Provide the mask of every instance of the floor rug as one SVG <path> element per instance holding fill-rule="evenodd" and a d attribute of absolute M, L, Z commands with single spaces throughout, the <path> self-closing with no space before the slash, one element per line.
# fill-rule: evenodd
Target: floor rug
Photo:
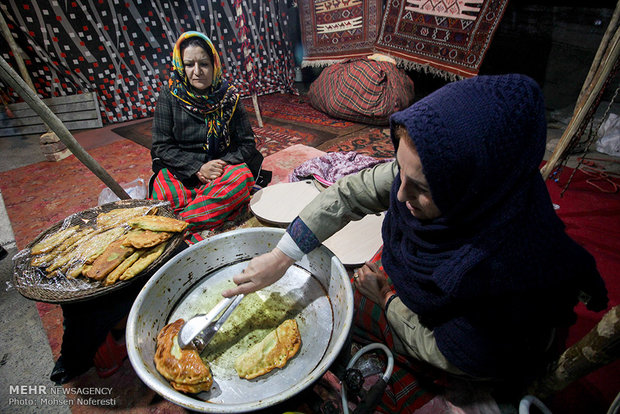
<path fill-rule="evenodd" d="M 602 192 L 586 182 L 589 177 L 579 170 L 575 174 L 567 191 L 560 197 L 561 191 L 573 170 L 566 167 L 557 183 L 551 180 L 546 181 L 553 203 L 558 206 L 557 213 L 565 224 L 567 233 L 595 257 L 599 271 L 607 285 L 610 308 L 620 304 L 620 193 L 611 194 Z M 620 370 L 620 359 L 580 379 L 555 396 L 550 403 L 551 412 L 571 414 L 584 413 L 605 413 L 618 392 L 620 385 L 617 374 Z M 577 323 L 570 329 L 567 344 L 571 345 L 579 340 L 597 324 L 604 312 L 594 313 L 587 310 L 584 305 L 580 304 L 575 308 L 578 316 Z"/>
<path fill-rule="evenodd" d="M 372 53 L 372 48 L 378 34 L 382 9 L 382 0 L 360 0 L 345 2 L 329 0 L 299 0 L 299 9 L 301 20 L 302 41 L 304 48 L 304 55 L 302 66 L 323 66 L 343 59 L 366 56 Z"/>
<path fill-rule="evenodd" d="M 41 162 L 0 173 L 0 186 L 10 221 L 13 227 L 17 246 L 22 249 L 41 232 L 71 214 L 96 206 L 99 194 L 107 186 L 100 180 L 72 154 L 67 158 L 58 162 Z M 111 144 L 89 150 L 89 154 L 120 184 L 128 183 L 138 178 L 148 180 L 151 174 L 151 159 L 147 149 L 128 140 L 121 140 Z"/>
<path fill-rule="evenodd" d="M 449 79 L 476 76 L 497 26 L 502 17 L 508 0 L 473 0 L 469 3 L 455 0 L 447 0 L 432 2 L 420 0 L 396 0 L 387 2 L 380 33 L 376 45 L 376 50 L 387 53 L 401 60 L 406 68 L 429 71 Z"/>
<path fill-rule="evenodd" d="M 344 136 L 340 136 L 317 147 L 319 149 L 326 152 L 347 151 L 354 151 L 359 153 L 377 158 L 395 158 L 394 148 L 390 136 L 390 130 L 386 127 L 374 127 L 368 126 L 363 129 Z"/>
<path fill-rule="evenodd" d="M 263 119 L 274 118 L 283 121 L 288 121 L 292 124 L 299 123 L 310 125 L 314 128 L 321 129 L 335 133 L 339 135 L 345 134 L 363 127 L 363 125 L 348 121 L 334 118 L 312 107 L 308 95 L 276 94 L 258 96 L 258 101 L 260 113 Z M 250 114 L 254 114 L 255 110 L 250 100 L 244 100 L 243 103 Z"/>

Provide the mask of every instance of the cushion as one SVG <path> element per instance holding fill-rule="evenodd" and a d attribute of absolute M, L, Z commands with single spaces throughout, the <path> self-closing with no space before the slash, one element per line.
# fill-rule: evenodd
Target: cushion
<path fill-rule="evenodd" d="M 324 69 L 319 76 L 311 85 L 309 91 L 310 102 L 313 107 L 335 118 L 376 125 L 387 125 L 391 114 L 407 107 L 413 102 L 414 94 L 414 86 L 413 82 L 404 71 L 398 68 L 392 62 L 371 60 L 367 58 L 360 58 L 346 61 L 332 65 Z"/>

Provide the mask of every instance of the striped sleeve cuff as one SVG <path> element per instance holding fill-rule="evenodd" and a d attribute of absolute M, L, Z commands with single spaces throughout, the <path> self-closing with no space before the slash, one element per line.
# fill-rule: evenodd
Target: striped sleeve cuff
<path fill-rule="evenodd" d="M 295 243 L 303 253 L 308 253 L 318 247 L 321 243 L 315 235 L 298 216 L 287 228 L 287 232 Z"/>

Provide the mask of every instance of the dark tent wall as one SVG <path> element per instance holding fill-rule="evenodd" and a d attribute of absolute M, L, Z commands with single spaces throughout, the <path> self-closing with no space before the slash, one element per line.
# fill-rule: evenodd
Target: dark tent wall
<path fill-rule="evenodd" d="M 175 41 L 181 33 L 190 30 L 201 31 L 210 37 L 219 50 L 226 78 L 238 87 L 244 97 L 251 94 L 250 74 L 246 71 L 240 26 L 245 33 L 256 80 L 254 90 L 258 95 L 280 91 L 289 91 L 293 87 L 294 71 L 293 47 L 288 38 L 289 10 L 284 0 L 64 0 L 1 0 L 0 9 L 18 45 L 24 52 L 24 58 L 38 95 L 43 98 L 90 92 L 97 92 L 104 123 L 115 123 L 152 115 L 158 94 L 171 68 L 171 56 Z M 18 67 L 4 38 L 0 45 L 2 56 L 18 73 Z M 243 20 L 242 26 L 235 6 L 240 6 Z M 11 102 L 20 99 L 9 91 Z M 0 86 L 5 92 L 7 87 L 0 82 Z"/>

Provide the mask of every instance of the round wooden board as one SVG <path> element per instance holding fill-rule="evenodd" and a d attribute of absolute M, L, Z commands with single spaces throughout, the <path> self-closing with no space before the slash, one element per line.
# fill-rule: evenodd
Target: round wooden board
<path fill-rule="evenodd" d="M 323 244 L 335 254 L 345 266 L 357 266 L 362 265 L 365 261 L 370 260 L 382 245 L 381 226 L 386 213 L 368 215 L 358 221 L 353 221 L 349 223 L 342 229 L 326 240 Z"/>
<path fill-rule="evenodd" d="M 280 226 L 286 226 L 292 222 L 299 214 L 305 206 L 317 196 L 320 192 L 312 180 L 305 180 L 303 181 L 288 183 L 279 183 L 264 188 L 255 193 L 250 202 L 250 208 L 253 214 L 263 221 Z"/>

